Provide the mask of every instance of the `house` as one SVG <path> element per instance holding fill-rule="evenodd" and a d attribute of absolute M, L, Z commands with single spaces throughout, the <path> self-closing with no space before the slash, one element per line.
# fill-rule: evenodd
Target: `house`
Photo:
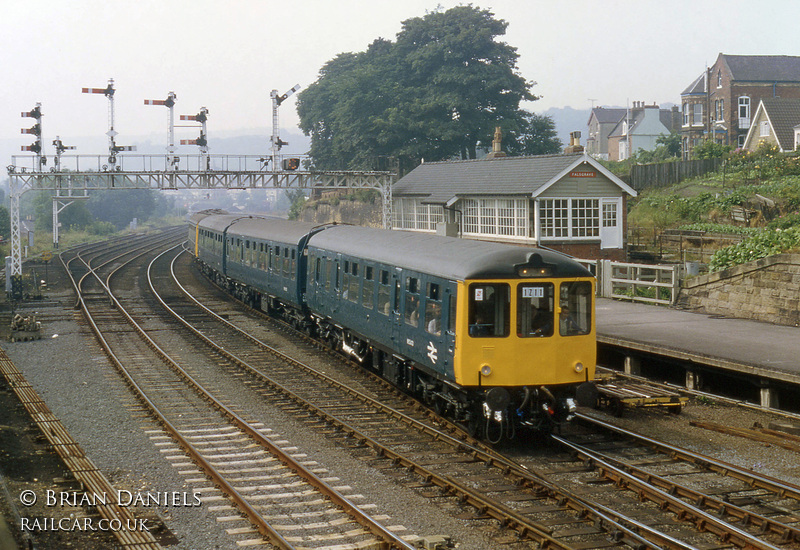
<path fill-rule="evenodd" d="M 752 56 L 730 55 L 720 53 L 714 65 L 709 68 L 681 93 L 682 115 L 682 146 L 684 158 L 690 158 L 692 149 L 705 140 L 712 139 L 718 143 L 743 148 L 751 123 L 752 112 L 762 99 L 777 98 L 800 98 L 800 56 Z"/>
<path fill-rule="evenodd" d="M 657 145 L 657 139 L 661 136 L 670 134 L 677 123 L 677 109 L 661 109 L 657 104 L 647 105 L 643 102 L 635 101 L 631 109 L 626 110 L 624 115 L 613 128 L 608 136 L 608 160 L 619 161 L 628 159 L 641 149 L 648 151 L 654 150 Z"/>
<path fill-rule="evenodd" d="M 590 156 L 583 154 L 499 157 L 489 159 L 423 163 L 399 180 L 393 187 L 393 228 L 398 229 L 445 234 L 473 239 L 488 240 L 546 247 L 585 259 L 626 259 L 625 235 L 627 198 L 636 196 L 636 192 Z"/>
<path fill-rule="evenodd" d="M 788 152 L 796 150 L 798 146 L 798 129 L 800 129 L 800 99 L 768 98 L 760 101 L 752 120 L 750 129 L 746 136 L 743 148 L 749 151 L 754 151 L 764 142 L 777 145 L 780 152 Z"/>
<path fill-rule="evenodd" d="M 603 160 L 609 160 L 608 153 L 608 136 L 617 124 L 625 117 L 627 110 L 623 108 L 615 108 L 597 107 L 592 109 L 588 123 L 588 135 L 586 149 L 587 153 L 596 159 Z"/>

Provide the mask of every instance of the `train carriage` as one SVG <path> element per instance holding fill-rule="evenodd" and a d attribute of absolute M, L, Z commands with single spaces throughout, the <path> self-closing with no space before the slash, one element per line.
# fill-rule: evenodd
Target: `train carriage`
<path fill-rule="evenodd" d="M 434 406 L 437 410 L 476 429 L 482 429 L 490 440 L 513 436 L 521 426 L 545 431 L 574 411 L 575 397 L 583 395 L 588 403 L 595 399 L 593 381 L 596 357 L 594 306 L 594 277 L 584 267 L 564 255 L 548 250 L 407 232 L 340 225 L 317 226 L 284 220 L 234 216 L 210 216 L 197 222 L 195 254 L 205 269 L 227 284 L 230 291 L 255 307 L 277 314 Z"/>
<path fill-rule="evenodd" d="M 273 307 L 283 308 L 283 304 L 290 304 L 294 308 L 301 304 L 306 272 L 304 250 L 305 243 L 314 228 L 313 224 L 291 222 L 284 219 L 253 216 L 228 214 L 204 217 L 197 222 L 197 257 L 201 258 L 217 279 L 218 283 L 251 306 L 266 309 Z M 261 303 L 266 296 L 266 303 Z"/>

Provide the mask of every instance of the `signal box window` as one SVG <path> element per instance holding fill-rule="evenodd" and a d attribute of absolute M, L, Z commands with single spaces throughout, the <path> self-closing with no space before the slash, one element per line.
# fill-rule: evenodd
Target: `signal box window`
<path fill-rule="evenodd" d="M 559 296 L 560 310 L 559 319 L 559 334 L 563 336 L 584 335 L 591 331 L 592 293 L 591 283 L 582 280 L 582 282 L 562 283 L 560 287 Z"/>
<path fill-rule="evenodd" d="M 509 335 L 510 313 L 510 293 L 509 284 L 471 284 L 469 288 L 469 306 L 468 311 L 469 333 L 470 337 L 505 337 Z"/>
<path fill-rule="evenodd" d="M 541 284 L 519 284 L 517 292 L 517 335 L 524 338 L 533 337 L 548 337 L 553 335 L 554 329 L 554 285 L 549 283 Z"/>

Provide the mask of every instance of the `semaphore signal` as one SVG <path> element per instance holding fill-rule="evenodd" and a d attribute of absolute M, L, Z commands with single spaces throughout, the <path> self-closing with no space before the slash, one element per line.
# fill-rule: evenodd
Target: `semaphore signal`
<path fill-rule="evenodd" d="M 21 150 L 35 153 L 37 156 L 37 163 L 40 170 L 46 163 L 46 158 L 44 155 L 42 144 L 42 120 L 41 103 L 36 103 L 35 107 L 30 111 L 21 113 L 21 117 L 26 118 L 34 118 L 36 122 L 32 127 L 21 129 L 21 134 L 27 134 L 36 136 L 34 143 L 28 146 L 21 146 Z"/>
<path fill-rule="evenodd" d="M 201 107 L 199 113 L 195 115 L 180 115 L 180 121 L 192 121 L 201 123 L 200 136 L 195 139 L 184 139 L 180 141 L 180 145 L 197 145 L 200 149 L 201 155 L 203 158 L 202 165 L 209 169 L 210 159 L 208 155 L 207 126 L 207 122 L 209 110 L 205 107 Z"/>
<path fill-rule="evenodd" d="M 82 93 L 97 94 L 105 95 L 108 99 L 109 103 L 109 131 L 106 133 L 109 137 L 109 155 L 108 160 L 109 164 L 108 169 L 115 169 L 118 152 L 129 151 L 136 151 L 135 146 L 117 146 L 115 140 L 115 136 L 119 134 L 114 130 L 114 96 L 115 92 L 113 79 L 109 79 L 109 85 L 105 88 L 82 88 Z"/>
<path fill-rule="evenodd" d="M 174 107 L 177 97 L 174 91 L 170 91 L 166 99 L 164 100 L 152 100 L 144 99 L 144 105 L 156 105 L 165 106 L 169 109 L 168 122 L 168 145 L 167 149 L 169 157 L 169 165 L 172 170 L 177 170 L 178 168 L 179 158 L 174 155 L 175 151 L 174 132 Z"/>
<path fill-rule="evenodd" d="M 272 170 L 278 170 L 277 161 L 278 152 L 283 145 L 288 145 L 288 143 L 281 140 L 279 136 L 278 107 L 290 96 L 300 89 L 300 85 L 298 83 L 288 91 L 281 95 L 279 95 L 277 90 L 273 89 L 270 94 L 272 101 L 273 129 L 273 133 L 271 137 L 272 149 Z"/>
<path fill-rule="evenodd" d="M 74 146 L 65 146 L 58 135 L 52 143 L 55 148 L 56 152 L 55 163 L 55 170 L 58 171 L 60 170 L 60 162 L 61 156 L 64 152 L 68 150 L 73 150 L 77 148 Z"/>

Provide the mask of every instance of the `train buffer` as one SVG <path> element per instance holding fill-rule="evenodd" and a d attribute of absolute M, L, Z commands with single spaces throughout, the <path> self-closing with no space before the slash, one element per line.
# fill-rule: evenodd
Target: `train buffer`
<path fill-rule="evenodd" d="M 688 397 L 682 396 L 677 393 L 650 385 L 628 381 L 621 382 L 611 379 L 600 378 L 596 381 L 598 392 L 598 407 L 607 408 L 617 416 L 621 416 L 625 408 L 636 407 L 666 407 L 669 412 L 676 414 L 680 413 L 683 407 L 688 401 Z"/>

